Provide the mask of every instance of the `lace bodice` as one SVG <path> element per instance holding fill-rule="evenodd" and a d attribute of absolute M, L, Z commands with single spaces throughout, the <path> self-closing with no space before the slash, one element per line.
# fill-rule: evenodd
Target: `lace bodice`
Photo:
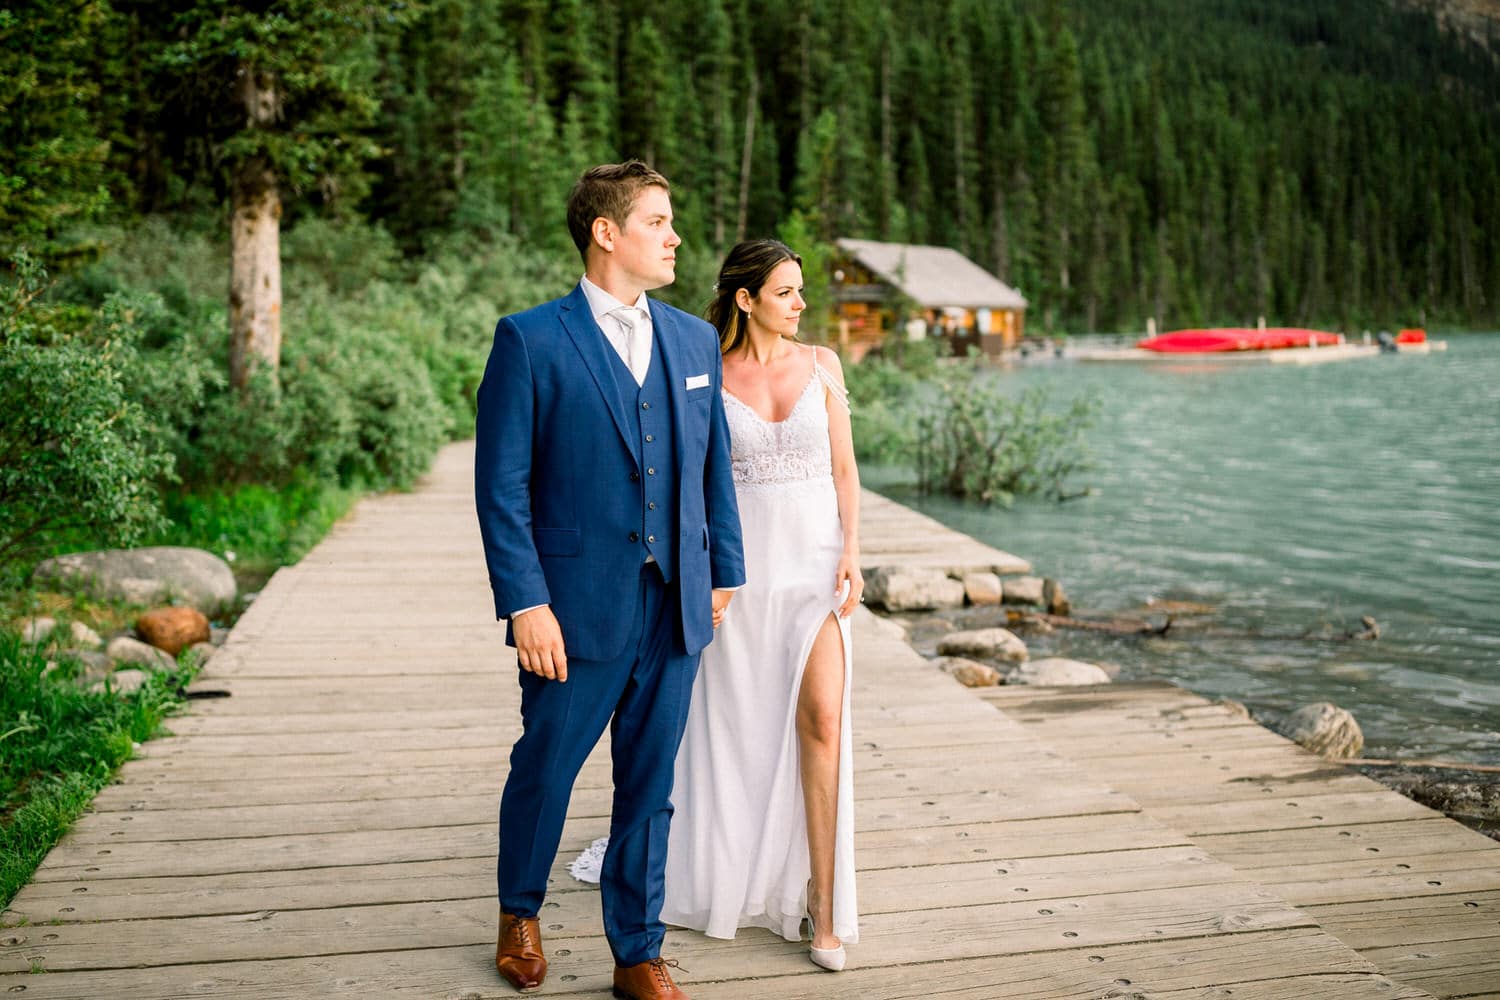
<path fill-rule="evenodd" d="M 815 358 L 813 372 L 788 416 L 782 421 L 767 421 L 727 390 L 723 391 L 731 441 L 732 474 L 736 487 L 754 487 L 827 480 L 831 479 L 831 452 L 828 430 L 827 408 L 823 404 L 825 387 L 841 405 L 847 406 L 847 396 L 843 388 Z"/>

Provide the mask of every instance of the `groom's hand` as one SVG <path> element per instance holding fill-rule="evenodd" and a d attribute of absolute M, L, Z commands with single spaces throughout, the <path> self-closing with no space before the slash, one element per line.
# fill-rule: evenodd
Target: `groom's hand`
<path fill-rule="evenodd" d="M 549 605 L 544 605 L 512 617 L 512 628 L 520 665 L 524 669 L 547 679 L 565 682 L 567 678 L 567 661 L 562 633 L 558 622 Z"/>

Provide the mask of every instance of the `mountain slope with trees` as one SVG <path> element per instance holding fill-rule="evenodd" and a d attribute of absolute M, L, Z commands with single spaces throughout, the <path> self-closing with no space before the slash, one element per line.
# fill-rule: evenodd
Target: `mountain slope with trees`
<path fill-rule="evenodd" d="M 583 164 L 634 155 L 648 159 L 674 179 L 689 253 L 684 281 L 702 282 L 715 256 L 738 236 L 772 233 L 797 210 L 821 239 L 844 235 L 955 245 L 1024 290 L 1041 325 L 1065 330 L 1211 322 L 1488 324 L 1500 315 L 1500 69 L 1485 49 L 1442 31 L 1430 13 L 1378 0 L 1073 0 L 792 0 L 772 16 L 741 0 L 649 4 L 636 0 L 427 0 L 423 3 L 242 3 L 227 21 L 201 0 L 92 0 L 65 14 L 36 1 L 0 13 L 6 77 L 30 82 L 0 103 L 8 140 L 0 158 L 6 243 L 56 239 L 81 217 L 228 208 L 241 220 L 254 200 L 275 194 L 288 220 L 328 210 L 382 225 L 409 255 L 432 248 L 456 231 L 483 238 L 503 233 L 562 260 L 569 252 L 557 204 Z"/>

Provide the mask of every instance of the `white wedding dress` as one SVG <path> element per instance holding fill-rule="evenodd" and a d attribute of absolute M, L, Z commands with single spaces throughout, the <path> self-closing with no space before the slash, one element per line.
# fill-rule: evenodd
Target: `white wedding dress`
<path fill-rule="evenodd" d="M 803 671 L 817 632 L 842 601 L 833 584 L 844 541 L 832 477 L 827 405 L 848 406 L 843 389 L 815 359 L 807 384 L 785 421 L 767 422 L 729 392 L 724 393 L 748 582 L 735 596 L 714 639 L 702 655 L 682 746 L 677 757 L 662 920 L 718 938 L 732 938 L 740 927 L 762 926 L 793 942 L 800 939 L 810 869 L 795 717 Z M 837 619 L 845 654 L 836 823 L 833 932 L 848 945 L 858 940 L 854 860 L 852 739 L 850 717 L 852 654 L 848 619 Z M 594 882 L 602 840 L 572 864 L 574 875 Z"/>

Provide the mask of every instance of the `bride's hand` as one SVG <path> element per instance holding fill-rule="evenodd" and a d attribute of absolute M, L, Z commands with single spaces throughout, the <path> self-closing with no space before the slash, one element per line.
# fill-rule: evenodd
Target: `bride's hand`
<path fill-rule="evenodd" d="M 712 623 L 715 630 L 721 625 L 725 611 L 734 595 L 734 590 L 714 589 L 712 593 Z"/>
<path fill-rule="evenodd" d="M 848 617 L 863 599 L 864 583 L 857 556 L 845 552 L 837 566 L 834 592 L 836 596 L 845 593 L 844 599 L 838 610 L 838 615 L 843 618 Z"/>

